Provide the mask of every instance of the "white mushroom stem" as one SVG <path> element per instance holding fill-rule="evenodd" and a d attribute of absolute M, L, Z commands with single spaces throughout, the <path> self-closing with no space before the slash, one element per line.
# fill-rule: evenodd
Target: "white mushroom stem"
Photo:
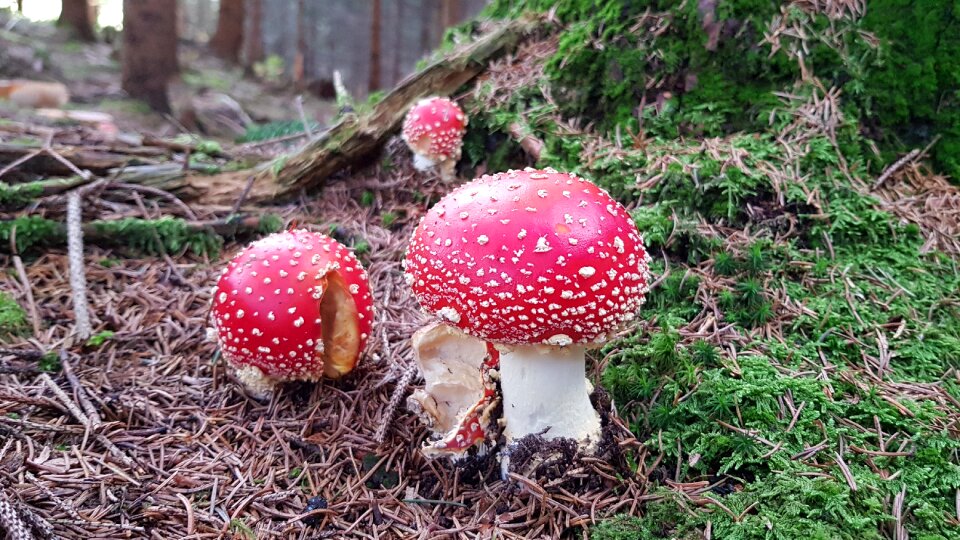
<path fill-rule="evenodd" d="M 585 347 L 577 345 L 562 347 L 543 345 L 497 345 L 500 355 L 500 373 L 506 438 L 511 442 L 530 434 L 539 434 L 546 439 L 571 438 L 584 443 L 595 444 L 600 438 L 600 418 L 588 399 L 592 388 L 585 376 Z"/>
<path fill-rule="evenodd" d="M 437 164 L 435 162 L 424 155 L 419 153 L 415 153 L 413 163 L 415 169 L 419 171 L 424 172 L 429 170 Z"/>

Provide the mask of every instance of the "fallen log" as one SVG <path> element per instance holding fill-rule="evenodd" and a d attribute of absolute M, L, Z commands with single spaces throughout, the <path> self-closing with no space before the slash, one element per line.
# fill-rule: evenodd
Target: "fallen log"
<path fill-rule="evenodd" d="M 121 153 L 99 149 L 93 149 L 77 146 L 57 146 L 52 148 L 55 152 L 81 170 L 88 170 L 95 174 L 103 174 L 110 170 L 134 164 L 148 164 L 153 162 L 142 157 L 126 153 Z M 72 170 L 65 164 L 37 146 L 13 144 L 0 144 L 0 164 L 12 163 L 40 151 L 38 154 L 18 166 L 20 170 L 49 175 L 58 175 L 73 174 Z"/>
<path fill-rule="evenodd" d="M 177 218 L 144 219 L 132 218 L 86 222 L 82 225 L 84 242 L 105 247 L 122 247 L 147 255 L 160 255 L 191 251 L 196 254 L 217 254 L 224 238 L 234 238 L 275 232 L 284 226 L 282 219 L 275 214 L 233 216 L 227 219 L 200 221 L 189 221 Z M 60 247 L 66 245 L 68 235 L 66 223 L 35 216 L 29 216 L 8 220 L 0 220 L 0 253 L 9 254 L 13 248 L 20 254 L 36 248 Z"/>
<path fill-rule="evenodd" d="M 398 129 L 407 110 L 418 100 L 431 95 L 449 95 L 481 73 L 490 61 L 514 49 L 524 36 L 537 27 L 535 22 L 519 20 L 503 25 L 466 46 L 453 52 L 404 80 L 366 114 L 350 114 L 297 152 L 262 168 L 257 174 L 249 196 L 249 200 L 264 202 L 291 196 L 300 191 L 319 187 L 329 176 L 363 159 L 381 147 L 388 137 Z"/>
<path fill-rule="evenodd" d="M 206 174 L 172 163 L 158 163 L 136 153 L 151 154 L 153 150 L 143 151 L 77 147 L 52 147 L 54 151 L 78 168 L 101 176 L 119 173 L 118 181 L 141 184 L 169 191 L 186 200 L 202 200 L 208 204 L 231 204 L 248 184 L 251 174 L 255 175 L 247 200 L 253 203 L 274 201 L 292 197 L 302 190 L 316 189 L 333 174 L 364 159 L 379 149 L 399 127 L 407 110 L 418 100 L 431 95 L 450 95 L 484 71 L 490 61 L 515 49 L 521 40 L 540 25 L 536 20 L 516 20 L 505 24 L 441 58 L 403 81 L 367 112 L 347 115 L 297 152 L 251 170 Z M 51 175 L 72 175 L 70 168 L 50 154 L 43 152 L 19 166 L 24 170 Z M 32 146 L 0 144 L 0 164 L 13 162 L 39 150 Z M 41 186 L 41 194 L 54 194 L 90 182 L 73 180 Z M 9 195 L 20 203 L 28 192 L 36 197 L 37 186 Z M 158 140 L 145 138 L 144 142 L 174 150 L 187 150 L 171 145 L 157 145 Z"/>

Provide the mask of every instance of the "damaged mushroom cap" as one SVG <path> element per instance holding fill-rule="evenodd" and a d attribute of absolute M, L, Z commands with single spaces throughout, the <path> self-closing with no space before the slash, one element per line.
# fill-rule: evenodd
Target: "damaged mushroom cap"
<path fill-rule="evenodd" d="M 449 193 L 424 216 L 413 235 L 405 261 L 405 276 L 422 306 L 463 331 L 489 341 L 507 344 L 543 344 L 555 346 L 598 343 L 633 318 L 643 303 L 649 285 L 648 260 L 641 236 L 626 210 L 599 187 L 577 175 L 547 170 L 528 169 L 482 176 Z"/>
<path fill-rule="evenodd" d="M 428 456 L 445 455 L 456 457 L 462 456 L 469 448 L 495 439 L 498 432 L 490 432 L 491 412 L 499 403 L 494 372 L 498 368 L 500 353 L 489 343 L 469 335 L 447 324 L 432 323 L 416 331 L 411 340 L 415 358 L 425 381 L 424 387 L 413 392 L 408 399 L 408 406 L 434 431 L 434 438 L 425 445 L 423 451 Z"/>
<path fill-rule="evenodd" d="M 373 317 L 372 300 L 365 270 L 350 250 L 330 237 L 305 230 L 294 230 L 273 234 L 251 244 L 232 259 L 223 272 L 213 291 L 212 320 L 219 345 L 225 358 L 237 371 L 239 378 L 252 390 L 263 392 L 280 380 L 317 380 L 323 375 L 336 379 L 354 368 L 369 336 Z"/>
<path fill-rule="evenodd" d="M 431 97 L 422 100 L 412 107 L 406 116 L 403 124 L 402 137 L 414 153 L 421 156 L 434 163 L 445 161 L 451 159 L 457 160 L 460 156 L 462 140 L 468 121 L 466 116 L 456 103 L 447 98 Z"/>

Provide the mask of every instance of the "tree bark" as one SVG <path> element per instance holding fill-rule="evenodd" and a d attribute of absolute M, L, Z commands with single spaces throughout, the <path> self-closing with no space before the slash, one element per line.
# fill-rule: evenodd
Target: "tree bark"
<path fill-rule="evenodd" d="M 154 109 L 161 112 L 171 112 L 167 89 L 169 79 L 179 71 L 177 56 L 177 0 L 123 0 L 124 15 L 122 87 L 131 97 L 143 100 Z"/>
<path fill-rule="evenodd" d="M 93 12 L 87 0 L 62 0 L 62 10 L 58 21 L 58 25 L 67 26 L 71 29 L 77 39 L 86 42 L 92 42 L 96 41 L 96 35 L 94 31 L 93 18 Z"/>
<path fill-rule="evenodd" d="M 245 0 L 220 0 L 219 14 L 217 28 L 209 44 L 212 51 L 219 57 L 234 63 L 239 61 L 240 55 L 244 40 Z"/>
<path fill-rule="evenodd" d="M 441 0 L 441 35 L 449 28 L 457 24 L 460 20 L 460 0 Z"/>
<path fill-rule="evenodd" d="M 306 87 L 305 80 L 305 71 L 306 55 L 308 48 L 306 34 L 306 11 L 305 0 L 299 0 L 297 10 L 297 34 L 296 47 L 292 70 L 292 77 L 297 89 L 301 90 Z"/>
<path fill-rule="evenodd" d="M 372 8 L 371 25 L 371 51 L 369 81 L 369 91 L 372 92 L 379 90 L 381 86 L 381 4 L 381 0 L 372 0 L 373 4 Z"/>
<path fill-rule="evenodd" d="M 263 4 L 262 0 L 245 0 L 248 2 L 247 9 L 248 16 L 246 21 L 248 25 L 245 30 L 244 37 L 244 55 L 245 65 L 249 67 L 255 63 L 264 60 L 263 31 L 262 23 L 263 13 Z"/>

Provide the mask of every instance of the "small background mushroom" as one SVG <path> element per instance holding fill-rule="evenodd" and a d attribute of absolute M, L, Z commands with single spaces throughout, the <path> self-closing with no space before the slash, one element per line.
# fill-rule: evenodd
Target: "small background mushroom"
<path fill-rule="evenodd" d="M 469 120 L 458 105 L 448 98 L 438 97 L 429 97 L 418 102 L 408 112 L 403 122 L 402 138 L 414 154 L 414 165 L 418 170 L 425 171 L 435 166 L 439 168 L 441 176 L 444 180 L 452 180 L 454 176 L 454 168 L 461 155 L 463 137 Z"/>

